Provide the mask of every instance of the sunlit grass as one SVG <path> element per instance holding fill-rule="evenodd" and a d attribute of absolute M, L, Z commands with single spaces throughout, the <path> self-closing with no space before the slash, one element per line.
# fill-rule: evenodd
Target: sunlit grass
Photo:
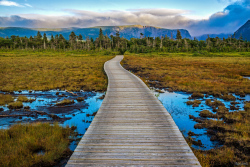
<path fill-rule="evenodd" d="M 125 68 L 133 72 L 149 84 L 155 87 L 162 88 L 171 88 L 176 91 L 197 92 L 213 94 L 239 93 L 250 93 L 250 81 L 242 76 L 250 76 L 250 57 L 239 53 L 217 53 L 211 57 L 207 56 L 193 56 L 192 54 L 184 53 L 169 53 L 163 54 L 159 53 L 143 54 L 133 54 L 127 53 L 122 63 Z M 152 81 L 159 81 L 159 83 L 151 82 Z M 229 96 L 224 98 L 230 98 Z"/>
<path fill-rule="evenodd" d="M 90 91 L 105 91 L 107 86 L 107 78 L 104 72 L 103 67 L 104 63 L 113 57 L 113 55 L 104 55 L 104 53 L 96 53 L 62 52 L 44 52 L 11 51 L 7 52 L 1 52 L 0 57 L 0 73 L 1 71 L 0 90 L 3 91 L 9 91 L 7 92 L 22 90 L 40 90 L 44 91 L 47 90 L 58 89 L 76 91 L 83 90 Z"/>
<path fill-rule="evenodd" d="M 69 128 L 64 128 L 55 123 L 52 127 L 49 123 L 35 123 L 37 124 L 17 125 L 13 125 L 10 129 L 6 130 L 0 130 L 0 166 L 5 167 L 16 167 L 23 166 L 27 167 L 32 166 L 51 166 L 55 165 L 56 161 L 64 155 L 68 150 L 69 141 L 70 137 L 74 132 Z"/>
<path fill-rule="evenodd" d="M 27 96 L 20 95 L 19 97 L 18 95 L 17 101 L 24 102 L 31 102 L 35 101 L 35 99 L 29 98 L 25 97 Z"/>
<path fill-rule="evenodd" d="M 23 108 L 23 103 L 21 101 L 18 101 L 10 103 L 8 105 L 9 110 L 10 109 L 18 109 Z"/>
<path fill-rule="evenodd" d="M 8 94 L 4 95 L 6 94 L 0 94 L 0 105 L 4 105 L 14 101 L 14 97 Z"/>
<path fill-rule="evenodd" d="M 57 106 L 62 106 L 72 104 L 74 103 L 74 100 L 65 99 L 61 101 L 56 103 Z"/>

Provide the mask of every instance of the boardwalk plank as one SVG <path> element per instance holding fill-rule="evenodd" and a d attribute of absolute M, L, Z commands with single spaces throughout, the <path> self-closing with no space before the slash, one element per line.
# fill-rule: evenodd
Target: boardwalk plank
<path fill-rule="evenodd" d="M 73 154 L 68 162 L 67 167 L 94 166 L 165 166 L 174 167 L 178 166 L 183 167 L 200 166 L 199 162 L 186 142 L 178 128 L 170 115 L 148 87 L 137 77 L 121 67 L 120 62 L 124 56 L 116 56 L 115 58 L 105 63 L 104 68 L 109 80 L 106 96 L 101 106 L 89 128 L 79 143 Z"/>

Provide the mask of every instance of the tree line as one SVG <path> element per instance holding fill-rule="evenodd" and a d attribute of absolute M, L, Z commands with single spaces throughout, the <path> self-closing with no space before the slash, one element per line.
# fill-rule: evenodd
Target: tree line
<path fill-rule="evenodd" d="M 49 40 L 46 33 L 42 34 L 38 31 L 36 36 L 25 37 L 21 37 L 13 35 L 9 38 L 0 38 L 0 48 L 5 49 L 23 49 L 44 50 L 48 49 L 55 50 L 77 50 L 96 51 L 105 50 L 114 51 L 118 51 L 122 54 L 126 51 L 133 53 L 144 53 L 161 51 L 168 52 L 195 52 L 199 51 L 218 52 L 233 52 L 231 51 L 243 52 L 250 51 L 250 42 L 242 39 L 242 37 L 238 39 L 232 36 L 226 39 L 225 38 L 221 39 L 217 37 L 213 38 L 208 37 L 205 41 L 198 41 L 195 37 L 194 39 L 182 38 L 181 33 L 178 29 L 176 38 L 166 36 L 158 37 L 147 37 L 140 33 L 140 38 L 132 38 L 129 40 L 122 37 L 121 38 L 118 30 L 115 35 L 104 35 L 102 29 L 100 29 L 98 37 L 94 40 L 95 39 L 87 37 L 84 41 L 82 34 L 76 35 L 73 31 L 69 36 L 69 40 L 66 40 L 62 34 L 56 35 L 55 36 L 51 35 Z"/>

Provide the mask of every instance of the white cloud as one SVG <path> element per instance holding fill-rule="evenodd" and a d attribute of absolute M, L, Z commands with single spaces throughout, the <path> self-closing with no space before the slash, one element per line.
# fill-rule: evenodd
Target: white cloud
<path fill-rule="evenodd" d="M 25 6 L 30 7 L 34 7 L 30 5 L 31 4 L 25 3 Z"/>
<path fill-rule="evenodd" d="M 6 0 L 1 0 L 0 3 L 0 5 L 5 6 L 10 6 L 23 7 L 23 5 L 21 5 L 15 2 Z"/>
<path fill-rule="evenodd" d="M 191 11 L 172 9 L 131 9 L 124 11 L 117 10 L 100 12 L 81 10 L 68 9 L 59 14 L 55 13 L 49 15 L 45 15 L 29 14 L 23 14 L 18 16 L 10 17 L 0 17 L 0 26 L 15 26 L 39 28 L 55 28 L 78 27 L 108 26 L 131 25 L 143 25 L 154 26 L 171 29 L 187 29 L 194 36 L 205 34 L 232 33 L 235 31 L 249 19 L 250 11 L 250 0 L 244 0 L 240 3 L 238 2 L 230 5 L 226 7 L 223 11 L 215 13 L 209 17 L 203 18 L 196 18 L 193 16 Z"/>

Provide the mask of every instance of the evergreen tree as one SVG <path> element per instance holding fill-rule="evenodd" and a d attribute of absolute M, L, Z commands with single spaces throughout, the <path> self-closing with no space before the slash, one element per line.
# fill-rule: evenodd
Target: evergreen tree
<path fill-rule="evenodd" d="M 45 32 L 43 35 L 43 42 L 44 48 L 45 50 L 48 42 L 48 40 Z"/>
<path fill-rule="evenodd" d="M 76 40 L 76 36 L 74 32 L 72 31 L 69 37 L 69 42 L 70 40 L 71 44 L 75 42 Z M 60 35 L 61 35 L 61 34 L 60 33 Z"/>
<path fill-rule="evenodd" d="M 55 50 L 54 45 L 55 40 L 53 34 L 51 34 L 51 38 L 50 42 L 51 48 L 52 50 L 54 48 Z"/>
<path fill-rule="evenodd" d="M 177 40 L 181 40 L 182 38 L 180 30 L 177 30 L 176 40 L 177 38 Z"/>
<path fill-rule="evenodd" d="M 79 33 L 78 40 L 82 41 L 83 39 L 82 35 L 80 34 Z"/>
<path fill-rule="evenodd" d="M 104 37 L 102 29 L 100 27 L 99 33 L 99 37 L 98 37 L 100 41 L 103 40 L 103 35 Z"/>
<path fill-rule="evenodd" d="M 42 37 L 41 33 L 40 32 L 39 30 L 37 33 L 36 39 L 37 41 L 41 41 Z"/>

